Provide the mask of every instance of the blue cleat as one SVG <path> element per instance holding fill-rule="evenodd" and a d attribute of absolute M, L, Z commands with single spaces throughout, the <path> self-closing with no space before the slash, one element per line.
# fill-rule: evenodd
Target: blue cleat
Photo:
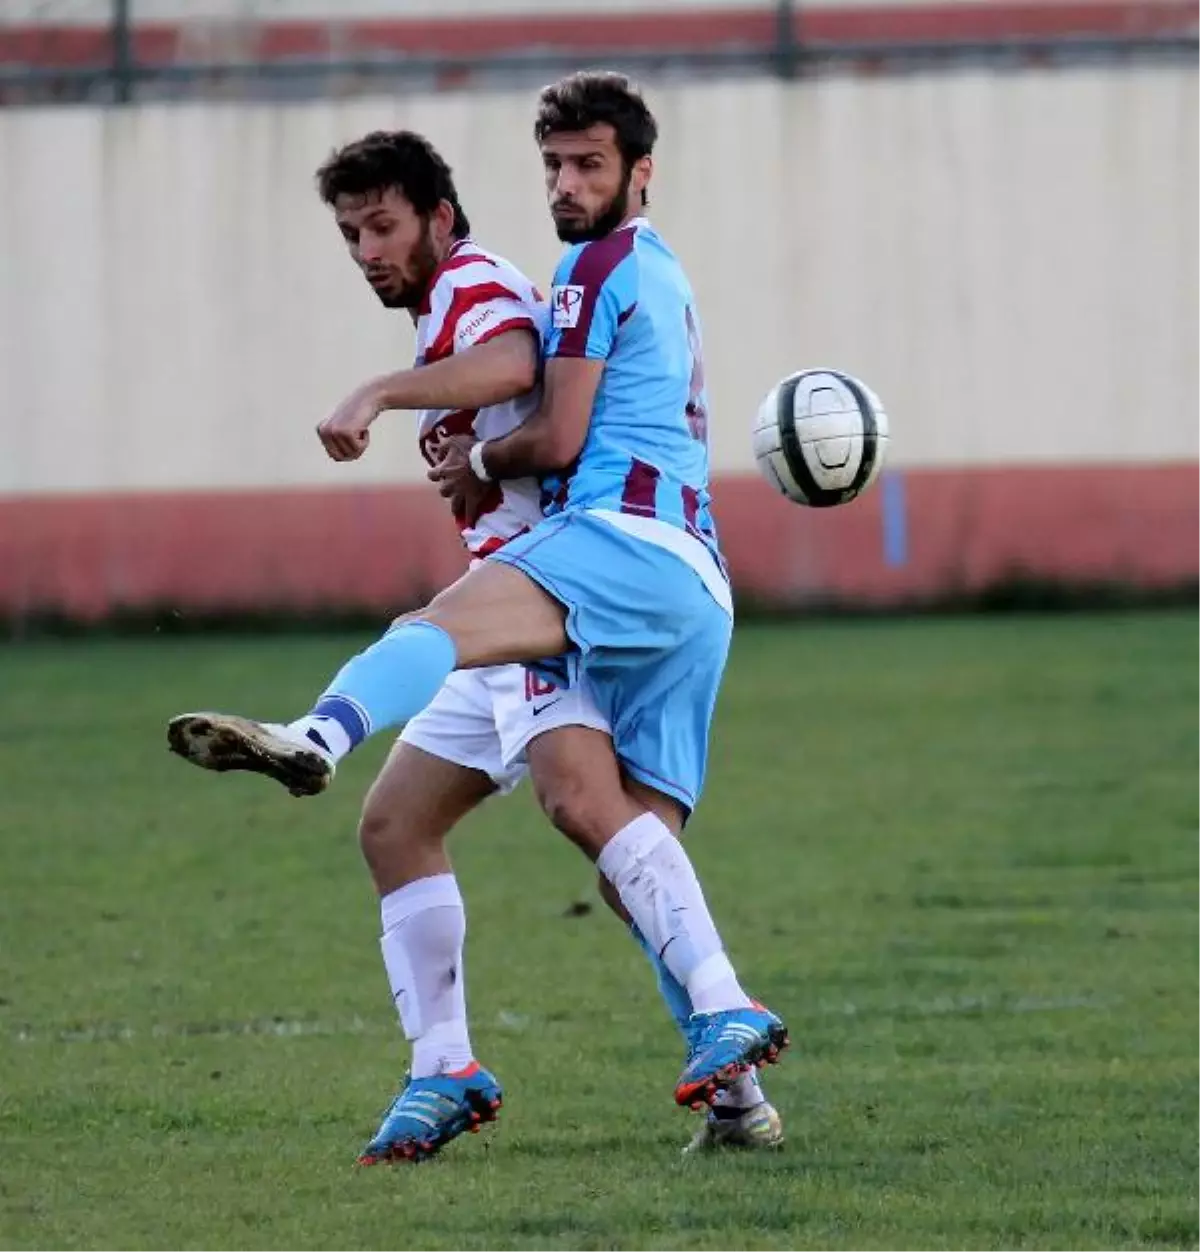
<path fill-rule="evenodd" d="M 679 1105 L 696 1109 L 711 1105 L 719 1091 L 731 1085 L 741 1073 L 752 1067 L 774 1063 L 789 1041 L 787 1030 L 783 1022 L 763 1006 L 756 1004 L 749 1008 L 691 1015 L 688 1032 L 689 1049 L 687 1062 L 675 1088 L 675 1100 Z"/>
<path fill-rule="evenodd" d="M 446 1144 L 466 1131 L 477 1132 L 483 1124 L 495 1120 L 502 1103 L 502 1090 L 494 1076 L 475 1063 L 458 1073 L 408 1080 L 386 1114 L 378 1131 L 359 1157 L 358 1165 L 372 1165 L 385 1162 L 418 1161 L 432 1157 Z"/>

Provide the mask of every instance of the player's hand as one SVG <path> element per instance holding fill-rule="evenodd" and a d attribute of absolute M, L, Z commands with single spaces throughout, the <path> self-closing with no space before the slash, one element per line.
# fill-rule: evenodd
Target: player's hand
<path fill-rule="evenodd" d="M 369 428 L 383 408 L 381 397 L 372 384 L 368 383 L 354 392 L 339 404 L 332 414 L 316 426 L 317 433 L 328 456 L 338 462 L 356 460 L 367 450 L 370 440 Z"/>
<path fill-rule="evenodd" d="M 442 440 L 439 460 L 428 472 L 428 476 L 438 487 L 439 493 L 450 502 L 454 517 L 472 527 L 479 519 L 492 484 L 482 482 L 474 473 L 469 462 L 469 453 L 476 440 L 467 435 L 455 435 Z"/>

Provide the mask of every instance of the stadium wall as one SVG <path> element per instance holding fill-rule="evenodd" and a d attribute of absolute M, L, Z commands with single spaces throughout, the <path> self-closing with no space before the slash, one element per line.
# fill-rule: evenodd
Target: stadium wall
<path fill-rule="evenodd" d="M 665 87 L 652 92 L 664 136 L 651 211 L 690 268 L 705 319 L 707 372 L 713 403 L 717 510 L 738 589 L 769 601 L 898 603 L 972 593 L 1020 577 L 1170 587 L 1197 575 L 1197 106 L 1194 68 L 1130 67 Z M 454 163 L 478 237 L 545 279 L 558 252 L 545 216 L 526 93 L 261 106 L 218 105 L 0 112 L 0 229 L 8 241 L 0 309 L 0 613 L 101 616 L 117 608 L 402 607 L 446 582 L 463 568 L 453 529 L 426 483 L 405 415 L 384 416 L 369 457 L 350 467 L 326 462 L 311 428 L 360 378 L 410 359 L 412 327 L 373 304 L 311 190 L 311 171 L 333 145 L 374 126 L 404 124 L 429 132 Z M 778 376 L 811 364 L 837 364 L 870 380 L 893 415 L 892 472 L 868 498 L 827 514 L 791 507 L 754 477 L 747 426 L 760 396 Z"/>
<path fill-rule="evenodd" d="M 776 0 L 590 0 L 454 0 L 312 0 L 131 0 L 133 56 L 144 63 L 445 54 L 457 58 L 536 49 L 707 48 L 769 46 L 778 36 Z M 1196 34 L 1196 0 L 814 0 L 796 0 L 792 20 L 795 37 L 806 43 L 878 43 L 1083 38 L 1121 39 Z M 111 59 L 112 0 L 6 0 L 0 8 L 0 63 L 69 66 L 98 65 Z"/>

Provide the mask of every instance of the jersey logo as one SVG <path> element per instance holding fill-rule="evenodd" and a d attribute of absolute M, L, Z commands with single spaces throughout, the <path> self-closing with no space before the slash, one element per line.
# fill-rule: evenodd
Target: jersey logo
<path fill-rule="evenodd" d="M 458 327 L 456 337 L 460 342 L 468 343 L 484 327 L 486 323 L 497 315 L 497 310 L 493 304 L 485 307 L 468 321 Z"/>
<path fill-rule="evenodd" d="M 552 324 L 555 329 L 571 329 L 577 326 L 583 304 L 584 288 L 576 285 L 554 286 L 551 294 Z"/>

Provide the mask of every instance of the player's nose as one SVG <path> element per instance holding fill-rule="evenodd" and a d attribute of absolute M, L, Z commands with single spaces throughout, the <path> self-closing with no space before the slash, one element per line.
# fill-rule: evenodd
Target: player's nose
<path fill-rule="evenodd" d="M 578 172 L 565 164 L 558 170 L 554 188 L 557 198 L 573 198 L 579 190 L 580 184 L 580 178 Z"/>
<path fill-rule="evenodd" d="M 358 259 L 363 266 L 369 266 L 373 265 L 382 259 L 382 241 L 366 239 L 360 242 L 358 250 Z"/>

